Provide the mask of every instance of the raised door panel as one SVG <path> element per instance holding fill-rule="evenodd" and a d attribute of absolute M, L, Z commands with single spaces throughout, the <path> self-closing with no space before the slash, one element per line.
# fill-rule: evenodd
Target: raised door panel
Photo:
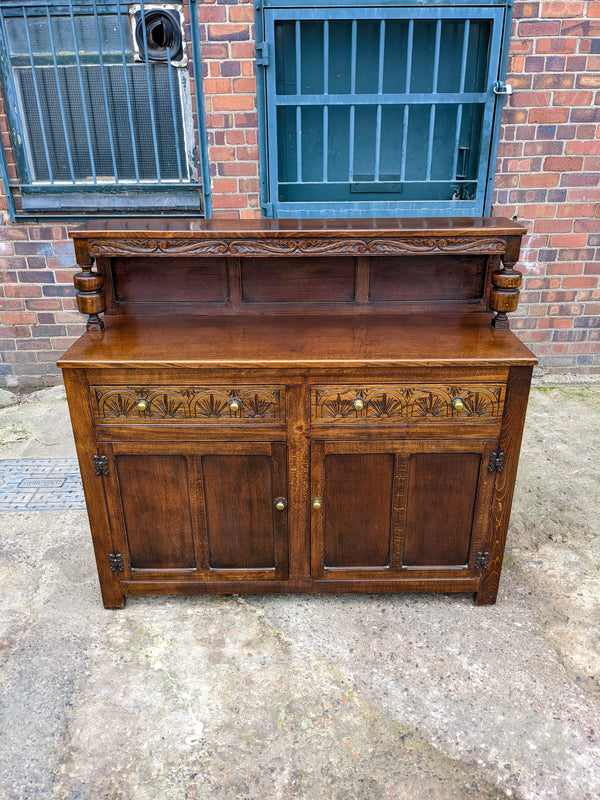
<path fill-rule="evenodd" d="M 346 454 L 333 453 L 325 456 L 324 467 L 324 495 L 328 499 L 324 518 L 324 566 L 336 568 L 343 567 L 386 567 L 390 563 L 391 497 L 394 469 L 394 456 L 388 453 L 364 454 L 360 453 Z"/>
<path fill-rule="evenodd" d="M 494 445 L 492 441 L 436 440 L 391 440 L 379 442 L 337 441 L 313 442 L 311 457 L 311 494 L 319 503 L 311 511 L 312 572 L 315 579 L 407 579 L 455 577 L 458 570 L 469 576 L 475 576 L 486 545 L 494 476 L 487 468 Z"/>
<path fill-rule="evenodd" d="M 403 539 L 403 552 L 402 563 L 406 566 L 451 566 L 468 564 L 479 478 L 481 455 L 475 452 L 457 453 L 417 453 L 409 457 L 406 493 L 406 520 Z"/>
<path fill-rule="evenodd" d="M 123 520 L 128 547 L 131 569 L 194 569 L 196 564 L 189 491 L 187 460 L 181 455 L 147 455 L 125 454 L 116 457 L 115 462 L 121 493 Z"/>
<path fill-rule="evenodd" d="M 202 457 L 202 470 L 204 489 L 209 567 L 223 569 L 273 568 L 275 564 L 275 523 L 272 459 L 266 455 L 207 455 Z"/>

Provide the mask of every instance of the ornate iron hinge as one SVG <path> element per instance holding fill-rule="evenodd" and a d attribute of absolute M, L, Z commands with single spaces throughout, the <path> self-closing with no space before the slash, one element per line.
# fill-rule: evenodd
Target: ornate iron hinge
<path fill-rule="evenodd" d="M 486 551 L 478 551 L 475 555 L 475 559 L 474 563 L 475 569 L 486 570 L 488 567 L 491 556 L 490 552 Z"/>
<path fill-rule="evenodd" d="M 495 471 L 499 473 L 503 472 L 505 461 L 505 453 L 502 451 L 493 451 L 490 456 L 488 467 L 488 472 L 491 473 Z"/>
<path fill-rule="evenodd" d="M 97 454 L 92 456 L 94 467 L 95 474 L 98 476 L 105 476 L 109 474 L 108 461 L 107 456 Z"/>
<path fill-rule="evenodd" d="M 118 574 L 124 572 L 124 562 L 122 554 L 118 553 L 110 553 L 108 557 L 110 567 L 113 573 Z"/>

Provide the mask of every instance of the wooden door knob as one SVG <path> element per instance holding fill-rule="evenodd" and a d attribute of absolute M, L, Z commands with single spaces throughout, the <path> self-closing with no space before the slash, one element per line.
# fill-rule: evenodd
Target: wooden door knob
<path fill-rule="evenodd" d="M 364 409 L 365 405 L 364 399 L 360 398 L 355 398 L 352 403 L 353 407 L 356 411 L 360 411 Z"/>
<path fill-rule="evenodd" d="M 463 400 L 459 397 L 457 397 L 452 401 L 452 405 L 455 410 L 460 411 L 464 409 L 465 405 Z"/>
<path fill-rule="evenodd" d="M 279 497 L 275 499 L 274 504 L 276 510 L 281 511 L 285 510 L 287 506 L 287 501 L 284 497 Z"/>
<path fill-rule="evenodd" d="M 146 411 L 149 407 L 149 401 L 144 398 L 139 398 L 136 403 L 136 408 L 141 412 L 142 412 Z"/>
<path fill-rule="evenodd" d="M 322 502 L 321 498 L 318 498 L 318 497 L 313 499 L 311 504 L 313 509 L 318 510 L 322 507 Z"/>

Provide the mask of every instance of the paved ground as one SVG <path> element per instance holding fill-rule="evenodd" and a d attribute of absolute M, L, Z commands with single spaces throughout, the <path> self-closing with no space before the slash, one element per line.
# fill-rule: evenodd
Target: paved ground
<path fill-rule="evenodd" d="M 0 512 L 0 800 L 173 800 L 186 797 L 216 800 L 496 800 L 507 797 L 537 800 L 597 800 L 600 796 L 600 480 L 600 386 L 540 387 L 532 395 L 498 605 L 476 608 L 468 596 L 367 596 L 129 599 L 125 611 L 106 611 L 101 606 L 84 510 L 70 509 Z M 33 462 L 74 457 L 63 392 L 55 387 L 0 411 L 0 459 Z"/>

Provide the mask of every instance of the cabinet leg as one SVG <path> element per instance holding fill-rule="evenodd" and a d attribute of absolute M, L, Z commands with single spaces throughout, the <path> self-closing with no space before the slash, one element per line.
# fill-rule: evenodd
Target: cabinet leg
<path fill-rule="evenodd" d="M 488 605 L 493 605 L 496 603 L 497 595 L 497 585 L 494 589 L 488 587 L 483 591 L 479 591 L 474 593 L 474 597 L 475 605 L 479 606 Z"/>
<path fill-rule="evenodd" d="M 109 581 L 111 582 L 102 581 L 100 586 L 101 590 L 103 604 L 106 609 L 119 609 L 124 608 L 125 604 L 126 598 L 122 591 L 120 590 L 118 581 Z"/>

